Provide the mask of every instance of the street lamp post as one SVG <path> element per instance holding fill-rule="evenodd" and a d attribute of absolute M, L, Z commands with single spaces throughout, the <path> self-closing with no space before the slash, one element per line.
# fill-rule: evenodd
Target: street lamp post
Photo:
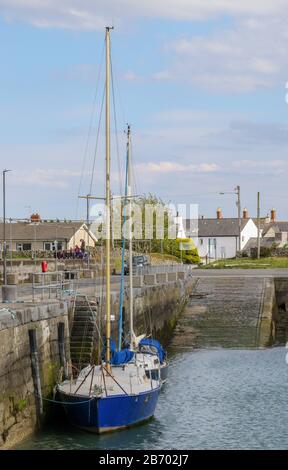
<path fill-rule="evenodd" d="M 6 235 L 6 173 L 10 171 L 12 170 L 10 170 L 6 169 L 2 171 L 3 181 L 3 285 L 7 286 L 7 254 Z"/>
<path fill-rule="evenodd" d="M 237 187 L 233 190 L 235 191 L 227 192 L 220 192 L 219 194 L 223 195 L 226 194 L 236 194 L 237 196 L 236 207 L 237 205 L 238 211 L 238 250 L 241 251 L 241 204 L 240 187 L 238 184 Z"/>
<path fill-rule="evenodd" d="M 240 187 L 239 185 L 235 188 L 235 192 L 237 195 L 237 200 L 236 204 L 238 209 L 238 228 L 239 234 L 238 247 L 239 253 L 241 250 L 241 204 L 240 191 Z"/>

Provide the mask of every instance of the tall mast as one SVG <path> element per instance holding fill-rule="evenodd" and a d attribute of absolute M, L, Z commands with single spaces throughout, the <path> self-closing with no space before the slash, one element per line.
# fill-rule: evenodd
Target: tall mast
<path fill-rule="evenodd" d="M 130 126 L 128 126 L 127 136 L 128 138 L 128 150 L 127 154 L 128 160 L 128 184 L 127 193 L 129 204 L 129 290 L 130 296 L 129 294 L 130 304 L 130 348 L 133 349 L 135 337 L 133 326 L 133 313 L 134 315 L 133 306 L 133 281 L 132 250 L 132 179 L 131 156 L 131 133 Z"/>
<path fill-rule="evenodd" d="M 110 222 L 111 196 L 110 198 L 110 33 L 111 27 L 106 27 L 106 366 L 109 373 L 111 368 L 110 366 L 111 352 L 110 348 L 111 328 L 110 321 L 111 323 L 111 302 L 110 295 L 111 297 L 110 286 L 110 235 L 111 231 Z"/>
<path fill-rule="evenodd" d="M 118 337 L 118 350 L 120 351 L 122 346 L 123 328 L 123 314 L 124 292 L 124 284 L 125 268 L 124 264 L 125 260 L 125 250 L 126 242 L 124 234 L 122 236 L 122 245 L 121 268 L 121 276 L 120 291 L 119 314 Z M 125 178 L 125 188 L 124 199 L 123 222 L 123 226 L 126 226 L 126 211 L 128 184 L 129 150 L 129 140 L 130 128 L 131 127 L 127 126 L 127 146 L 126 155 Z"/>

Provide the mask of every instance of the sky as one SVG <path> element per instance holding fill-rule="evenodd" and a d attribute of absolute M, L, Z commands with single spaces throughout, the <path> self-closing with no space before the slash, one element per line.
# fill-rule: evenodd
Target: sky
<path fill-rule="evenodd" d="M 85 201 L 77 197 L 90 193 L 101 197 L 104 193 L 104 116 L 101 110 L 104 82 L 104 38 L 106 25 L 113 25 L 115 29 L 111 32 L 113 85 L 112 90 L 112 189 L 115 194 L 121 192 L 125 157 L 126 124 L 131 123 L 133 158 L 136 194 L 153 193 L 167 202 L 179 204 L 199 204 L 199 214 L 213 218 L 219 205 L 226 217 L 237 217 L 235 187 L 240 184 L 242 208 L 247 207 L 250 215 L 256 216 L 257 192 L 261 192 L 261 213 L 264 217 L 275 206 L 278 219 L 288 220 L 288 208 L 286 203 L 288 164 L 287 154 L 288 134 L 288 33 L 287 29 L 288 7 L 286 0 L 163 0 L 139 2 L 131 0 L 0 0 L 0 52 L 1 62 L 0 85 L 0 149 L 1 167 L 13 170 L 6 177 L 7 216 L 23 218 L 36 211 L 45 219 L 86 217 Z"/>

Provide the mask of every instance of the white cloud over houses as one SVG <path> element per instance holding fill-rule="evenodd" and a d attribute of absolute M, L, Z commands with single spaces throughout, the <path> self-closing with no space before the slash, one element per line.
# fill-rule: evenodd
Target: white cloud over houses
<path fill-rule="evenodd" d="M 81 171 L 65 169 L 63 168 L 55 169 L 47 168 L 43 169 L 38 168 L 31 170 L 26 170 L 19 172 L 15 172 L 11 173 L 11 181 L 12 185 L 28 186 L 44 188 L 51 188 L 66 189 L 69 187 L 72 178 L 77 178 L 78 180 L 81 175 Z"/>
<path fill-rule="evenodd" d="M 206 173 L 210 173 L 215 172 L 219 170 L 219 166 L 214 163 L 210 163 L 192 164 L 191 163 L 185 164 L 180 164 L 175 162 L 163 161 L 158 162 L 153 162 L 143 163 L 135 166 L 137 170 L 144 171 L 154 173 L 189 172 Z"/>

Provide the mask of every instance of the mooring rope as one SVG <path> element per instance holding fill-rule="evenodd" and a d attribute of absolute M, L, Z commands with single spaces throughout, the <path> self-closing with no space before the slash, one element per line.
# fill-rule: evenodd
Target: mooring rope
<path fill-rule="evenodd" d="M 50 399 L 41 397 L 40 396 L 39 394 L 35 393 L 35 395 L 43 399 L 41 400 L 46 401 L 59 404 L 70 405 L 75 405 L 88 403 L 92 401 L 95 397 L 92 397 L 88 400 L 83 401 L 79 402 L 71 402 L 59 401 L 54 399 Z"/>

